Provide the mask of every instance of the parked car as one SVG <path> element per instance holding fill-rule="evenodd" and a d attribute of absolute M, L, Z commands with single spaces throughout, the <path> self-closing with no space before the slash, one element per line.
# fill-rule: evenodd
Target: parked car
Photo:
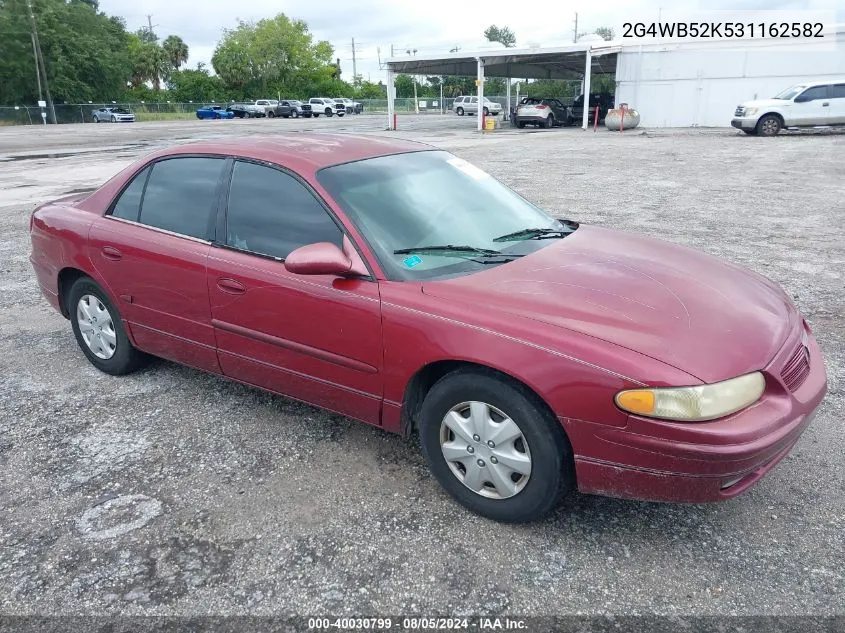
<path fill-rule="evenodd" d="M 210 105 L 204 105 L 196 110 L 196 115 L 198 119 L 231 119 L 235 116 L 233 112 L 224 109 L 219 105 L 214 104 Z"/>
<path fill-rule="evenodd" d="M 539 127 L 550 128 L 557 125 L 571 125 L 574 119 L 570 108 L 562 104 L 559 100 L 551 98 L 543 98 L 527 97 L 521 100 L 516 112 L 516 123 L 519 128 L 524 128 L 527 123 Z"/>
<path fill-rule="evenodd" d="M 550 510 L 567 491 L 674 502 L 720 501 L 744 492 L 786 456 L 810 423 L 827 390 L 824 359 L 811 329 L 785 292 L 764 276 L 693 249 L 642 235 L 553 218 L 468 162 L 430 146 L 396 138 L 296 133 L 289 136 L 189 143 L 160 150 L 133 163 L 95 191 L 67 196 L 36 208 L 29 222 L 35 280 L 49 303 L 68 319 L 82 354 L 100 371 L 117 376 L 138 369 L 151 354 L 316 405 L 406 436 L 416 432 L 433 475 L 456 500 L 484 516 L 503 521 L 529 521 Z M 115 387 L 90 375 L 85 382 L 93 392 Z"/>
<path fill-rule="evenodd" d="M 266 108 L 270 105 L 270 100 L 258 100 L 254 102 L 232 103 L 227 107 L 227 110 L 233 112 L 235 117 L 240 118 L 259 118 L 267 116 Z"/>
<path fill-rule="evenodd" d="M 289 118 L 299 118 L 300 116 L 311 117 L 311 108 L 310 104 L 304 104 L 295 100 L 281 100 L 274 107 L 268 108 L 267 113 L 268 117 L 272 118 L 276 117 Z"/>
<path fill-rule="evenodd" d="M 599 122 L 603 122 L 608 111 L 614 107 L 615 97 L 612 93 L 604 92 L 600 93 L 591 93 L 589 102 L 588 113 L 588 120 L 591 125 L 595 119 L 595 110 L 599 109 Z M 573 102 L 569 107 L 574 121 L 582 121 L 584 108 L 584 95 L 582 94 L 575 98 Z"/>
<path fill-rule="evenodd" d="M 354 101 L 348 98 L 336 98 L 334 99 L 336 102 L 340 102 L 345 105 L 347 114 L 359 114 L 363 112 L 363 104 L 359 102 Z"/>
<path fill-rule="evenodd" d="M 731 125 L 743 131 L 747 134 L 766 136 L 776 136 L 781 129 L 791 127 L 837 126 L 845 125 L 845 78 L 837 80 L 806 82 L 792 86 L 770 99 L 754 100 L 741 103 L 735 110 Z"/>
<path fill-rule="evenodd" d="M 119 122 L 135 122 L 135 115 L 128 109 L 120 107 L 104 107 L 92 110 L 92 121 L 95 123 L 106 122 L 110 122 L 114 123 Z"/>
<path fill-rule="evenodd" d="M 453 111 L 460 116 L 467 114 L 478 114 L 478 96 L 458 96 L 453 103 Z M 502 108 L 500 104 L 490 100 L 485 97 L 483 105 L 483 112 L 485 116 L 490 114 L 497 115 L 501 114 Z"/>
<path fill-rule="evenodd" d="M 314 117 L 319 117 L 322 113 L 329 118 L 335 114 L 342 117 L 346 112 L 346 105 L 341 102 L 337 102 L 330 98 L 312 98 L 308 101 L 312 109 L 312 113 Z"/>

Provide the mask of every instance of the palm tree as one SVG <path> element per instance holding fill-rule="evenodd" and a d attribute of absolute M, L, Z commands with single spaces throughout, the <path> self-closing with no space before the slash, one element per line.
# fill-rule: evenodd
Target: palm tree
<path fill-rule="evenodd" d="M 174 35 L 170 35 L 163 42 L 162 47 L 170 64 L 174 70 L 178 70 L 182 64 L 187 62 L 189 54 L 189 49 L 186 43 L 178 36 Z"/>

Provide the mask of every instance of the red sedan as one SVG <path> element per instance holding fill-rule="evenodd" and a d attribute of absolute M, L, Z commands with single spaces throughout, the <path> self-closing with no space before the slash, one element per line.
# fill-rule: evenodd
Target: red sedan
<path fill-rule="evenodd" d="M 298 134 L 286 137 L 189 144 L 160 151 L 123 170 L 94 193 L 63 198 L 37 209 L 31 218 L 32 261 L 43 295 L 70 321 L 81 350 L 94 366 L 109 374 L 128 374 L 152 354 L 294 398 L 403 434 L 418 433 L 433 474 L 456 500 L 482 515 L 504 521 L 529 521 L 550 510 L 567 490 L 647 500 L 698 502 L 724 500 L 749 488 L 790 451 L 823 399 L 827 387 L 823 360 L 812 331 L 782 290 L 761 275 L 681 246 L 552 217 L 468 162 L 420 143 L 359 136 Z"/>

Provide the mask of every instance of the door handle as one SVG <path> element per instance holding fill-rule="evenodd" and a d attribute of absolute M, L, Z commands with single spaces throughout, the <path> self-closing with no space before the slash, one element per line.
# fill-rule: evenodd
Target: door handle
<path fill-rule="evenodd" d="M 103 257 L 110 260 L 114 261 L 118 261 L 122 259 L 122 255 L 121 251 L 114 247 L 110 246 L 104 246 L 101 250 Z"/>
<path fill-rule="evenodd" d="M 217 285 L 220 290 L 229 294 L 241 294 L 245 293 L 246 289 L 245 285 L 235 280 L 228 278 L 218 278 Z"/>
<path fill-rule="evenodd" d="M 822 102 L 822 107 L 828 107 L 829 105 L 829 103 L 828 102 L 824 102 L 823 104 Z"/>

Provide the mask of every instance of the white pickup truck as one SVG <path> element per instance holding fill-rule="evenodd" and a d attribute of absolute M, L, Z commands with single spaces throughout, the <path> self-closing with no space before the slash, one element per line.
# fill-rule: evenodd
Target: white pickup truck
<path fill-rule="evenodd" d="M 809 81 L 788 88 L 770 99 L 754 100 L 741 103 L 735 110 L 731 125 L 750 135 L 775 136 L 782 128 L 829 126 L 845 126 L 845 78 L 835 80 Z"/>

